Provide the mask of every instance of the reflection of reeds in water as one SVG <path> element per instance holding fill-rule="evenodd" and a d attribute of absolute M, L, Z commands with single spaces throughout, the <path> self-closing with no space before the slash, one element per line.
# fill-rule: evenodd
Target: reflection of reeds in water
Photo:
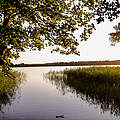
<path fill-rule="evenodd" d="M 48 78 L 53 86 L 54 86 L 59 90 L 61 91 L 63 95 L 67 93 L 68 91 L 69 93 L 70 88 L 69 90 L 69 86 L 66 85 L 65 82 L 67 79 L 66 73 L 65 75 L 63 71 L 51 71 L 43 76 L 46 78 L 44 79 Z"/>
<path fill-rule="evenodd" d="M 25 78 L 25 74 L 24 73 L 15 71 L 11 73 L 15 76 L 15 79 L 12 79 L 7 76 L 5 76 L 0 70 L 0 110 L 1 112 L 3 108 L 7 105 L 11 105 L 13 101 L 15 98 L 16 92 L 20 85 L 23 81 Z"/>
<path fill-rule="evenodd" d="M 54 84 L 60 90 L 65 93 L 70 92 L 76 93 L 77 96 L 87 101 L 91 104 L 93 104 L 100 105 L 103 112 L 108 111 L 112 112 L 110 113 L 116 115 L 120 115 L 120 68 L 118 67 L 92 67 L 90 68 L 83 68 L 71 69 L 67 69 L 61 72 L 57 72 L 53 71 L 50 72 L 46 75 L 49 80 L 53 82 L 51 83 Z"/>

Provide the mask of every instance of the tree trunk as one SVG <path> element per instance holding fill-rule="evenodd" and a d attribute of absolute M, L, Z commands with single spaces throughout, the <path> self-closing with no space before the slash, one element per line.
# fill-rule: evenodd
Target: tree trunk
<path fill-rule="evenodd" d="M 0 45 L 0 66 L 4 65 L 4 56 L 7 49 L 7 47 L 2 45 Z"/>
<path fill-rule="evenodd" d="M 4 32 L 3 30 L 4 34 L 5 35 L 1 37 L 5 37 L 7 33 L 7 31 L 8 31 L 10 26 L 11 16 L 8 10 L 8 8 L 7 10 L 5 5 L 4 8 L 4 18 L 3 27 L 6 28 Z M 5 63 L 4 58 L 7 48 L 7 46 L 2 44 L 1 42 L 0 45 L 0 66 L 3 66 Z"/>

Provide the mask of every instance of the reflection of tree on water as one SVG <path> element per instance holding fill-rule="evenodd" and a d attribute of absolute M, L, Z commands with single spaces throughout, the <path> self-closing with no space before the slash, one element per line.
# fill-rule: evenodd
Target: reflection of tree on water
<path fill-rule="evenodd" d="M 118 115 L 120 115 L 120 70 L 119 68 L 119 72 L 117 75 L 117 71 L 116 71 L 115 75 L 112 70 L 113 75 L 112 73 L 110 76 L 110 70 L 104 74 L 99 73 L 96 76 L 91 74 L 91 76 L 87 71 L 86 73 L 82 72 L 79 74 L 74 70 L 66 70 L 62 72 L 58 72 L 52 71 L 46 74 L 46 76 L 52 83 L 54 85 L 64 94 L 70 92 L 74 93 L 78 96 L 76 97 L 81 97 L 82 99 L 87 101 L 91 104 L 100 105 L 100 106 L 103 111 L 103 112 L 108 111 L 110 111 L 110 113 L 117 116 Z M 109 80 L 110 78 L 112 80 Z M 109 81 L 107 82 L 108 79 Z M 116 69 L 118 69 L 117 67 Z M 91 78 L 92 76 L 93 78 Z M 92 79 L 92 81 L 90 80 Z"/>
<path fill-rule="evenodd" d="M 5 77 L 7 79 L 1 80 L 0 81 L 0 86 L 1 84 L 0 88 L 1 92 L 0 90 L 0 112 L 3 112 L 4 107 L 8 105 L 11 105 L 13 101 L 14 101 L 16 97 L 16 93 L 20 85 L 23 81 L 24 79 L 25 81 L 25 74 L 21 72 L 15 72 L 15 74 L 16 78 L 14 80 L 9 78 Z M 6 85 L 7 84 L 11 84 L 8 86 Z M 5 83 L 5 85 L 3 85 L 4 83 Z"/>

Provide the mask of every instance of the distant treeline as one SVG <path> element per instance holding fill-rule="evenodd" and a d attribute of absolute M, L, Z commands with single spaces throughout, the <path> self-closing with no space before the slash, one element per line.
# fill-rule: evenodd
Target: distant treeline
<path fill-rule="evenodd" d="M 38 64 L 24 64 L 24 63 L 12 65 L 12 67 L 30 67 L 45 66 L 81 66 L 96 65 L 120 65 L 120 60 L 116 60 L 112 61 L 107 60 L 105 61 L 84 61 L 72 62 L 74 61 L 70 62 L 58 62 L 52 63 Z"/>

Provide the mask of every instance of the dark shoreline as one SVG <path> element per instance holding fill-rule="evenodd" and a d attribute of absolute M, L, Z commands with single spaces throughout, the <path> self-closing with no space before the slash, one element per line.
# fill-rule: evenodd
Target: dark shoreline
<path fill-rule="evenodd" d="M 11 65 L 11 67 L 42 67 L 46 66 L 44 67 L 55 66 L 88 66 L 92 65 L 90 66 L 95 65 L 120 65 L 120 60 L 115 60 L 113 61 L 86 61 L 72 62 L 60 62 L 52 63 L 38 64 L 25 64 L 23 63 L 19 64 Z"/>

